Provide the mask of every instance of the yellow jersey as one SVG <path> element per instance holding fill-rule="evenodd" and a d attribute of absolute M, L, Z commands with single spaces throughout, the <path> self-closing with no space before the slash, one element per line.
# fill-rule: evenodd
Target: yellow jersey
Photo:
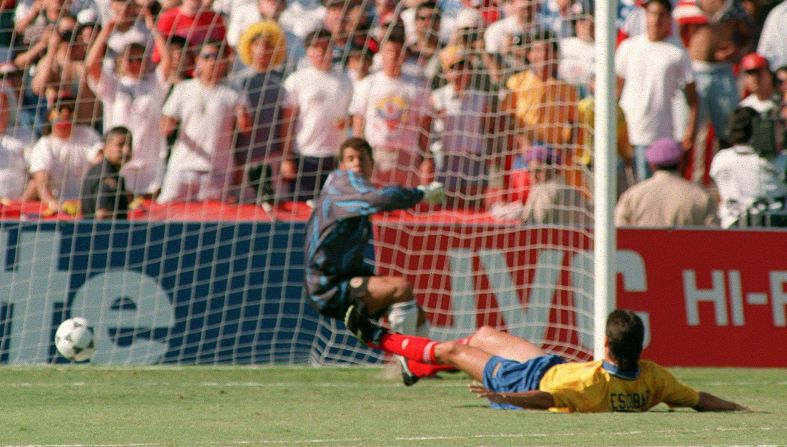
<path fill-rule="evenodd" d="M 601 361 L 559 364 L 549 369 L 539 382 L 539 390 L 550 393 L 555 400 L 555 409 L 582 412 L 640 412 L 645 411 L 662 402 L 675 406 L 694 407 L 699 401 L 699 391 L 679 382 L 670 372 L 652 361 L 640 360 L 638 374 L 628 377 L 624 374 L 618 374 L 613 366 Z"/>

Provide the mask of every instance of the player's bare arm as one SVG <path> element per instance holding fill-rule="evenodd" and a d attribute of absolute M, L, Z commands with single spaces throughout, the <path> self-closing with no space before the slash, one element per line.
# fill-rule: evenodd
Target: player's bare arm
<path fill-rule="evenodd" d="M 510 393 L 502 393 L 489 390 L 479 383 L 475 381 L 469 385 L 469 390 L 479 397 L 488 399 L 491 402 L 499 404 L 508 404 L 528 409 L 536 409 L 545 410 L 553 407 L 555 403 L 552 394 L 545 392 L 536 390 L 524 392 Z"/>
<path fill-rule="evenodd" d="M 698 404 L 692 408 L 695 410 L 701 412 L 710 411 L 751 411 L 750 409 L 734 402 L 725 400 L 706 392 L 700 392 L 700 398 Z"/>

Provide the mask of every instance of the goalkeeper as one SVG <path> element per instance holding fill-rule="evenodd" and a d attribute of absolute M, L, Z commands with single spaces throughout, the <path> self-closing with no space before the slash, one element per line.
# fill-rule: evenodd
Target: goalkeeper
<path fill-rule="evenodd" d="M 508 409 L 552 409 L 560 411 L 599 412 L 643 412 L 662 402 L 672 407 L 690 407 L 698 411 L 731 411 L 748 410 L 743 406 L 694 389 L 679 382 L 664 368 L 651 361 L 640 359 L 644 336 L 644 326 L 641 319 L 631 310 L 614 310 L 606 319 L 605 360 L 590 362 L 567 362 L 559 356 L 547 354 L 537 346 L 524 339 L 486 327 L 479 330 L 469 337 L 460 341 L 438 342 L 425 338 L 392 333 L 378 326 L 350 308 L 347 313 L 345 322 L 349 330 L 370 346 L 406 357 L 407 372 L 414 380 L 446 367 L 454 367 L 466 372 L 477 381 L 470 385 L 470 390 L 477 395 L 488 399 L 493 407 Z"/>
<path fill-rule="evenodd" d="M 364 254 L 372 234 L 371 216 L 377 212 L 410 208 L 422 201 L 435 205 L 445 197 L 442 184 L 434 183 L 413 188 L 404 188 L 399 186 L 375 187 L 370 181 L 374 164 L 371 147 L 365 139 L 351 138 L 342 143 L 339 150 L 338 168 L 329 175 L 317 199 L 306 229 L 306 263 L 305 280 L 309 303 L 325 316 L 342 320 L 349 306 L 354 305 L 364 315 L 377 320 L 387 311 L 391 328 L 397 332 L 428 336 L 429 327 L 423 312 L 415 302 L 411 285 L 404 277 L 375 275 L 373 266 L 364 261 Z"/>

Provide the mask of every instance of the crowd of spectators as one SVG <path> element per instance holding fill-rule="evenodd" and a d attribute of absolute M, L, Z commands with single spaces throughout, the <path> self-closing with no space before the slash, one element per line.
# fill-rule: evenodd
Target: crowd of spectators
<path fill-rule="evenodd" d="M 366 138 L 374 148 L 374 182 L 414 186 L 438 180 L 447 186 L 446 208 L 488 212 L 494 217 L 537 224 L 592 224 L 594 80 L 594 0 L 6 0 L 0 3 L 0 197 L 4 203 L 38 201 L 51 211 L 97 218 L 118 218 L 142 202 L 216 201 L 266 206 L 313 199 L 335 166 L 336 149 L 349 136 Z M 785 197 L 784 121 L 787 116 L 787 4 L 781 0 L 620 0 L 615 24 L 618 36 L 614 71 L 618 81 L 618 203 L 615 221 L 620 225 L 676 226 L 683 225 L 756 225 L 753 213 L 782 213 Z M 774 225 L 787 219 L 767 219 Z"/>

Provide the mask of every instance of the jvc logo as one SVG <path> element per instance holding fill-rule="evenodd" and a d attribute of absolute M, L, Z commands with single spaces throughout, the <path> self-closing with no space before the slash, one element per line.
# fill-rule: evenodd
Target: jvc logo
<path fill-rule="evenodd" d="M 20 231 L 16 246 L 16 258 L 12 265 L 6 265 L 9 236 L 6 230 L 0 230 L 0 304 L 10 307 L 5 331 L 8 336 L 9 364 L 50 363 L 50 349 L 56 304 L 65 304 L 68 316 L 81 316 L 87 318 L 93 328 L 98 349 L 92 363 L 156 363 L 167 350 L 166 342 L 137 338 L 128 346 L 117 346 L 109 335 L 119 329 L 150 332 L 155 329 L 172 327 L 174 323 L 174 311 L 167 294 L 154 279 L 139 272 L 129 270 L 107 271 L 92 277 L 79 287 L 69 305 L 70 276 L 68 271 L 60 271 L 57 265 L 61 239 L 59 231 Z"/>
<path fill-rule="evenodd" d="M 476 251 L 464 249 L 450 249 L 447 254 L 450 264 L 451 290 L 451 310 L 453 323 L 452 327 L 433 327 L 430 335 L 440 339 L 451 339 L 467 335 L 476 329 L 477 299 L 478 294 L 474 282 L 473 256 L 477 256 L 485 273 L 509 333 L 538 343 L 544 342 L 554 295 L 560 281 L 560 276 L 565 269 L 564 262 L 567 253 L 562 250 L 539 250 L 536 267 L 526 306 L 520 303 L 518 291 L 524 287 L 512 279 L 511 270 L 501 250 L 487 249 Z M 593 252 L 577 252 L 569 261 L 570 286 L 573 292 L 574 323 L 581 347 L 592 351 L 593 341 Z M 627 292 L 643 292 L 647 290 L 646 274 L 644 261 L 638 253 L 627 250 L 617 251 L 616 263 L 618 272 L 622 277 L 623 290 Z M 645 312 L 638 312 L 648 329 L 650 316 Z M 646 330 L 645 345 L 649 345 L 649 330 Z"/>

